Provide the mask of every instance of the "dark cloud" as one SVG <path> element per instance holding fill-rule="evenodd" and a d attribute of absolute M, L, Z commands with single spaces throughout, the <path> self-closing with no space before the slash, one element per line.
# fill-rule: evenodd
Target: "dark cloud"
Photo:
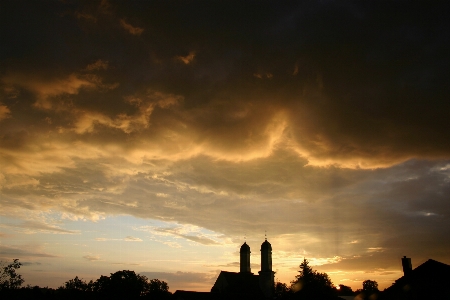
<path fill-rule="evenodd" d="M 50 94 L 60 90 L 61 95 L 74 95 L 74 87 L 81 97 L 71 97 L 72 108 L 84 113 L 84 117 L 120 130 L 120 126 L 110 126 L 115 121 L 104 121 L 134 110 L 123 102 L 123 97 L 150 89 L 182 96 L 185 101 L 176 113 L 156 109 L 148 133 L 154 135 L 168 129 L 183 135 L 182 128 L 172 127 L 174 119 L 191 129 L 189 133 L 194 145 L 208 145 L 211 152 L 244 152 L 266 145 L 271 137 L 268 131 L 278 113 L 284 112 L 285 128 L 301 153 L 317 163 L 321 161 L 365 166 L 390 164 L 413 157 L 448 157 L 447 110 L 447 86 L 449 23 L 443 12 L 441 0 L 432 5 L 420 3 L 405 6 L 401 3 L 375 3 L 305 2 L 283 6 L 273 3 L 213 3 L 191 4 L 179 3 L 175 6 L 169 4 L 138 1 L 108 5 L 111 13 L 98 15 L 98 22 L 80 25 L 78 19 L 66 12 L 71 10 L 97 14 L 100 6 L 83 4 L 78 7 L 61 3 L 52 7 L 17 6 L 10 2 L 3 11 L 9 16 L 4 31 L 14 25 L 19 31 L 14 36 L 4 35 L 11 40 L 0 57 L 6 66 L 2 77 L 6 84 L 13 73 L 36 74 L 30 70 L 40 63 L 39 78 L 56 80 L 100 61 L 108 61 L 109 69 L 103 71 L 104 81 L 121 84 L 113 94 L 85 93 L 77 89 L 93 80 L 78 78 L 64 84 L 68 89 L 51 87 Z M 112 32 L 121 24 L 142 37 L 135 41 L 102 29 L 115 22 Z M 123 21 L 128 15 L 150 29 L 148 33 Z M 38 10 L 26 24 L 18 23 L 28 8 Z M 184 67 L 173 60 L 181 57 L 190 62 L 195 52 L 195 62 Z M 20 57 L 13 41 L 18 35 L 24 43 Z M 266 80 L 255 79 L 254 74 L 265 74 Z M 18 65 L 25 58 L 35 64 Z M 59 96 L 52 101 L 62 102 Z M 4 103 L 10 110 L 10 101 Z M 80 114 L 71 117 L 79 120 Z"/>

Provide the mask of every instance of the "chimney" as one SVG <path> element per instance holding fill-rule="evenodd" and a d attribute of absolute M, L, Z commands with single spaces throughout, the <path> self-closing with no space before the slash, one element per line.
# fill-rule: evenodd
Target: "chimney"
<path fill-rule="evenodd" d="M 405 255 L 402 259 L 402 263 L 403 271 L 405 276 L 409 275 L 412 271 L 412 269 L 411 258 L 407 258 Z"/>

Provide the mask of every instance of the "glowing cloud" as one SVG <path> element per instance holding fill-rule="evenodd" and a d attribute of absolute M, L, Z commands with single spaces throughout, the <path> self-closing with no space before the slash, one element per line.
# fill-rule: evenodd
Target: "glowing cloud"
<path fill-rule="evenodd" d="M 137 36 L 141 35 L 144 30 L 144 29 L 139 27 L 135 27 L 126 22 L 124 19 L 121 19 L 120 21 L 120 25 L 131 34 L 133 35 L 137 35 Z"/>
<path fill-rule="evenodd" d="M 187 65 L 191 63 L 194 59 L 195 57 L 195 53 L 196 52 L 192 51 L 186 56 L 176 56 L 176 59 L 182 62 Z"/>
<path fill-rule="evenodd" d="M 11 113 L 10 109 L 6 106 L 0 103 L 0 121 L 2 120 L 10 117 L 10 113 Z"/>

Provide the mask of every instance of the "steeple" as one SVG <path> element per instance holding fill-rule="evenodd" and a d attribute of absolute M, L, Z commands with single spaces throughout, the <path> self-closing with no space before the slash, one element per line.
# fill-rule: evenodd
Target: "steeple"
<path fill-rule="evenodd" d="M 261 271 L 259 271 L 259 283 L 260 287 L 264 294 L 266 298 L 272 298 L 274 291 L 274 276 L 275 272 L 272 271 L 272 249 L 271 245 L 267 240 L 267 235 L 264 242 L 261 245 Z"/>
<path fill-rule="evenodd" d="M 246 242 L 244 242 L 240 249 L 240 273 L 251 273 L 250 260 L 250 252 L 251 254 L 250 248 Z"/>
<path fill-rule="evenodd" d="M 261 271 L 272 271 L 272 249 L 271 244 L 267 241 L 267 237 L 263 243 L 262 242 L 261 249 Z"/>

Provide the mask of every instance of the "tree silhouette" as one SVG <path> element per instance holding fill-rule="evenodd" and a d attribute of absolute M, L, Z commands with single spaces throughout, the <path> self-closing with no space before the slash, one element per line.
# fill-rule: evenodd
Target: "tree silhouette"
<path fill-rule="evenodd" d="M 355 292 L 359 293 L 359 298 L 364 299 L 374 299 L 378 293 L 379 292 L 378 288 L 378 284 L 376 281 L 368 280 L 364 280 L 362 286 L 363 286 L 362 290 L 358 290 Z"/>
<path fill-rule="evenodd" d="M 88 283 L 85 283 L 87 282 L 83 280 L 78 278 L 78 276 L 77 276 L 73 279 L 68 280 L 70 281 L 65 282 L 64 286 L 59 287 L 59 289 L 75 290 L 84 291 L 89 291 L 91 290 L 93 285 L 93 281 L 92 280 Z"/>
<path fill-rule="evenodd" d="M 160 281 L 159 279 L 151 279 L 148 285 L 148 294 L 155 295 L 163 295 L 169 293 L 169 288 L 168 284 L 164 281 Z"/>
<path fill-rule="evenodd" d="M 0 264 L 1 265 L 0 274 L 0 290 L 11 289 L 17 289 L 23 284 L 24 280 L 21 275 L 16 272 L 20 267 L 22 265 L 19 261 L 19 259 L 14 259 L 12 263 L 8 264 L 7 263 L 2 261 Z"/>
<path fill-rule="evenodd" d="M 317 297 L 317 299 L 325 297 L 334 295 L 336 293 L 332 281 L 326 273 L 321 273 L 314 270 L 309 266 L 309 261 L 305 258 L 300 265 L 299 275 L 296 276 L 296 280 L 292 281 L 292 288 L 298 297 L 306 299 L 312 297 Z"/>
<path fill-rule="evenodd" d="M 275 283 L 274 294 L 274 299 L 281 300 L 285 299 L 289 299 L 290 296 L 292 292 L 291 288 L 286 285 L 285 283 L 277 282 Z"/>
<path fill-rule="evenodd" d="M 339 288 L 337 292 L 338 295 L 341 296 L 351 296 L 355 294 L 351 287 L 341 284 L 339 284 Z"/>
<path fill-rule="evenodd" d="M 92 286 L 92 290 L 95 292 L 99 293 L 103 293 L 105 294 L 109 292 L 110 288 L 110 278 L 107 276 L 101 275 L 100 278 L 95 281 Z"/>
<path fill-rule="evenodd" d="M 369 280 L 365 280 L 362 285 L 363 285 L 363 287 L 362 291 L 370 295 L 376 292 L 378 292 L 378 283 L 375 281 Z"/>
<path fill-rule="evenodd" d="M 103 275 L 92 284 L 92 290 L 101 296 L 110 299 L 129 299 L 138 298 L 144 296 L 150 297 L 152 299 L 163 299 L 169 295 L 170 295 L 168 283 L 155 279 L 150 280 L 145 276 L 137 274 L 133 271 L 123 270 L 111 274 L 111 276 L 103 276 Z"/>

